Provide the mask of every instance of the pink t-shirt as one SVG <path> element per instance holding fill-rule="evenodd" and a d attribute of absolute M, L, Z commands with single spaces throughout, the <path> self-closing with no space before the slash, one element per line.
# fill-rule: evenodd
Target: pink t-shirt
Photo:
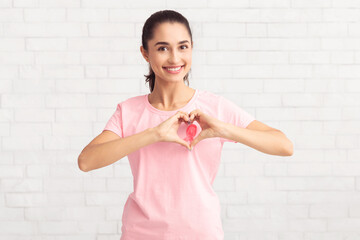
<path fill-rule="evenodd" d="M 224 235 L 221 218 L 221 211 L 219 199 L 212 186 L 219 167 L 223 142 L 236 142 L 228 139 L 218 137 L 205 139 L 197 143 L 192 151 L 179 144 L 171 142 L 157 142 L 146 146 L 128 155 L 128 159 L 130 164 L 133 177 L 134 190 L 129 196 L 124 207 L 122 219 L 122 233 L 121 240 L 224 240 Z M 108 121 L 104 129 L 112 131 L 124 138 L 158 125 L 179 111 L 190 112 L 195 109 L 199 109 L 203 112 L 222 121 L 244 128 L 255 118 L 251 115 L 226 98 L 208 91 L 195 89 L 195 93 L 192 98 L 183 108 L 172 111 L 163 111 L 155 108 L 148 102 L 148 94 L 132 97 L 119 103 L 114 113 Z M 186 136 L 187 124 L 182 122 L 178 130 L 178 134 L 183 140 Z M 194 138 L 202 131 L 200 125 L 195 121 L 193 122 L 197 127 L 197 132 Z"/>

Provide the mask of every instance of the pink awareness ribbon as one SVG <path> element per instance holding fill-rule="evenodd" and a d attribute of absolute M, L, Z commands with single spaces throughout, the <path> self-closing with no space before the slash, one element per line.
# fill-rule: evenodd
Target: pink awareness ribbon
<path fill-rule="evenodd" d="M 197 130 L 197 126 L 195 124 L 191 124 L 187 127 L 186 132 L 186 138 L 183 140 L 191 142 L 196 134 Z"/>

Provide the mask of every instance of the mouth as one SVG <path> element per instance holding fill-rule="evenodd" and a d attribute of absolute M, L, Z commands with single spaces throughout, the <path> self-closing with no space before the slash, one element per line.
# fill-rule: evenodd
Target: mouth
<path fill-rule="evenodd" d="M 180 66 L 164 67 L 162 68 L 165 69 L 168 73 L 172 73 L 175 74 L 181 72 L 185 65 L 182 65 Z"/>

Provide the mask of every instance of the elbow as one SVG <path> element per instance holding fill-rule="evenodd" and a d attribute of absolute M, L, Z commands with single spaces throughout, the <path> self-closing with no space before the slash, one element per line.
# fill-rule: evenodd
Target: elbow
<path fill-rule="evenodd" d="M 287 146 L 285 150 L 286 154 L 286 156 L 292 156 L 294 152 L 294 149 L 293 144 L 289 139 Z"/>
<path fill-rule="evenodd" d="M 283 156 L 292 156 L 294 152 L 294 147 L 292 141 L 287 138 L 286 135 L 279 130 L 276 130 L 280 132 L 284 135 L 284 138 L 282 140 L 283 142 L 281 143 L 279 152 L 281 152 L 280 155 Z"/>
<path fill-rule="evenodd" d="M 83 158 L 80 153 L 80 156 L 78 158 L 78 166 L 80 170 L 84 172 L 88 172 L 89 170 L 87 167 Z"/>

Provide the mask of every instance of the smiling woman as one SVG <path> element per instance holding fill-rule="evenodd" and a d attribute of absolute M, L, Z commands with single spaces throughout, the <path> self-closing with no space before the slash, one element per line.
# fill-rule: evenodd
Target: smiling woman
<path fill-rule="evenodd" d="M 81 151 L 78 161 L 80 169 L 88 171 L 112 164 L 128 155 L 134 182 L 134 190 L 127 199 L 122 216 L 121 240 L 141 239 L 152 240 L 187 239 L 201 239 L 224 240 L 224 235 L 221 219 L 220 201 L 212 186 L 220 165 L 222 147 L 225 142 L 238 142 L 270 154 L 288 155 L 290 148 L 285 136 L 278 131 L 264 131 L 264 127 L 252 115 L 225 98 L 209 91 L 190 88 L 188 77 L 191 68 L 193 43 L 188 21 L 179 13 L 170 9 L 153 13 L 146 21 L 143 28 L 141 54 L 149 64 L 150 74 L 145 76 L 150 88 L 150 93 L 129 98 L 117 104 L 115 111 L 106 124 L 103 132 Z"/>
<path fill-rule="evenodd" d="M 181 79 L 189 85 L 188 78 L 191 67 L 192 53 L 193 43 L 191 29 L 186 18 L 174 11 L 161 11 L 154 14 L 144 23 L 142 38 L 142 46 L 140 46 L 140 51 L 147 62 L 149 62 L 149 74 L 145 75 L 146 79 L 146 82 L 149 82 L 150 92 L 153 92 L 155 85 L 155 77 L 157 81 L 161 81 L 165 78 L 169 77 L 169 74 L 174 74 L 172 78 Z M 177 68 L 182 67 L 178 70 L 170 69 L 168 68 Z M 165 72 L 167 75 L 163 76 Z"/>

